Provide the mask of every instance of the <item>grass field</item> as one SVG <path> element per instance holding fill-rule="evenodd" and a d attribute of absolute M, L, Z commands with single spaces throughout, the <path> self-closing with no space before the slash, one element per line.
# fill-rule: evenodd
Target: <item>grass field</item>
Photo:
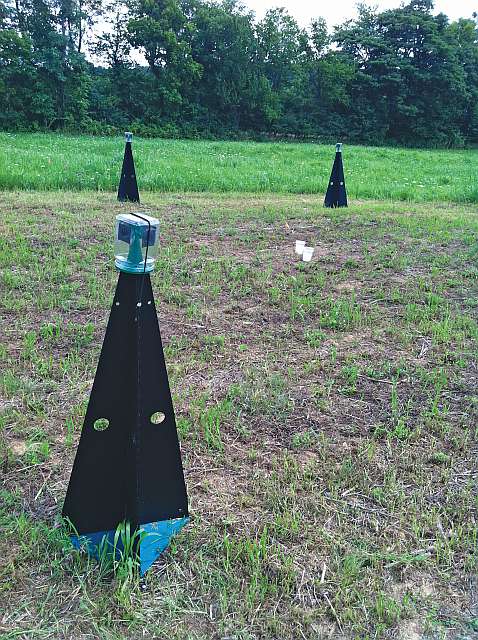
<path fill-rule="evenodd" d="M 228 192 L 323 193 L 326 187 L 334 154 L 334 147 L 309 144 L 151 140 L 136 139 L 134 143 L 140 191 L 183 192 Z M 415 150 L 345 146 L 344 155 L 349 195 L 355 199 L 360 198 L 424 201 L 478 202 L 478 149 L 471 151 L 449 151 Z M 63 190 L 113 190 L 117 187 L 123 152 L 122 138 L 71 137 L 40 134 L 0 134 L 0 189 Z"/>
<path fill-rule="evenodd" d="M 402 640 L 472 638 L 478 633 L 478 502 L 477 498 L 478 410 L 478 205 L 444 202 L 354 201 L 348 209 L 324 210 L 322 187 L 318 194 L 180 193 L 201 149 L 210 149 L 211 184 L 217 189 L 249 187 L 259 171 L 265 145 L 137 141 L 162 166 L 174 165 L 176 173 L 167 185 L 179 193 L 151 193 L 158 178 L 142 158 L 143 209 L 161 219 L 161 247 L 153 282 L 176 411 L 192 517 L 189 524 L 140 584 L 119 573 L 115 578 L 70 547 L 59 518 L 115 286 L 112 243 L 115 214 L 131 208 L 117 203 L 113 193 L 26 191 L 0 195 L 0 470 L 0 638 L 226 640 L 394 638 Z M 10 156 L 26 168 L 6 182 L 5 154 L 0 164 L 0 182 L 4 187 L 49 188 L 99 186 L 75 180 L 95 167 L 101 175 L 100 149 L 109 159 L 103 189 L 114 185 L 121 157 L 120 141 L 96 140 L 91 155 L 82 139 L 76 161 L 54 159 L 54 145 L 71 150 L 75 139 L 50 136 L 18 136 Z M 406 186 L 390 187 L 406 173 L 405 164 L 431 180 L 430 156 L 450 182 L 438 193 L 451 200 L 456 186 L 476 166 L 477 154 L 383 150 L 379 153 L 404 160 L 388 178 L 374 179 L 372 162 L 362 188 L 400 199 Z M 287 154 L 329 170 L 332 149 L 269 144 L 278 173 L 266 187 L 294 191 L 306 185 Z M 258 157 L 245 159 L 238 170 L 227 164 L 227 183 L 221 183 L 219 150 L 256 149 Z M 305 239 L 317 249 L 310 265 L 298 261 L 292 250 L 296 239 Z M 47 142 L 53 168 L 35 178 L 41 140 Z M 21 145 L 34 147 L 30 166 L 18 150 Z M 346 150 L 348 171 L 361 163 Z M 352 172 L 349 182 L 358 191 L 361 183 Z M 431 191 L 410 191 L 418 201 Z M 200 178 L 189 189 L 205 186 Z M 362 160 L 372 151 L 360 149 Z"/>

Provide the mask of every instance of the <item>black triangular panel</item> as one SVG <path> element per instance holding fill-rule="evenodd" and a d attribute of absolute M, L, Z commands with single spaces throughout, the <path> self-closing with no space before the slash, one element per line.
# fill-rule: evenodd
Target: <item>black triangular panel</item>
<path fill-rule="evenodd" d="M 121 272 L 118 283 L 95 378 L 63 509 L 63 515 L 69 518 L 79 534 L 114 530 L 121 521 L 127 520 L 133 525 L 186 517 L 188 513 L 187 499 L 174 413 L 163 352 L 160 333 L 149 275 L 136 275 Z M 106 418 L 110 423 L 104 431 L 94 430 L 95 420 Z M 151 416 L 157 412 L 164 414 L 164 420 L 158 424 L 152 423 Z"/>
<path fill-rule="evenodd" d="M 131 141 L 127 141 L 125 145 L 125 149 L 123 162 L 118 192 L 118 200 L 121 201 L 140 202 L 140 200 L 135 170 Z"/>
<path fill-rule="evenodd" d="M 342 154 L 340 150 L 337 150 L 325 198 L 324 205 L 326 207 L 348 207 L 343 167 Z"/>

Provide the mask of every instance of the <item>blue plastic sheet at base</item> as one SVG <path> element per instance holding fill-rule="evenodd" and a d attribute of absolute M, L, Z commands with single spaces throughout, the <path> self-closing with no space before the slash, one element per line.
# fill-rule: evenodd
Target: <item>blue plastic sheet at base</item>
<path fill-rule="evenodd" d="M 104 531 L 86 534 L 79 536 L 70 536 L 70 540 L 75 548 L 86 551 L 98 560 L 103 547 L 112 552 L 114 547 L 114 540 L 115 530 L 110 531 Z M 116 550 L 116 554 L 118 557 L 123 548 L 123 545 L 119 542 Z"/>
<path fill-rule="evenodd" d="M 179 518 L 179 519 L 160 521 L 141 525 L 141 529 L 144 533 L 141 538 L 140 547 L 140 570 L 142 576 L 157 558 L 169 545 L 171 538 L 181 530 L 187 523 L 190 518 Z"/>
<path fill-rule="evenodd" d="M 140 574 L 143 575 L 164 550 L 169 546 L 172 537 L 180 531 L 188 523 L 189 517 L 148 523 L 140 525 Z M 69 537 L 75 548 L 85 550 L 98 560 L 103 554 L 109 555 L 116 551 L 116 558 L 120 558 L 123 547 L 120 536 L 115 549 L 114 544 L 115 530 L 110 530 Z"/>

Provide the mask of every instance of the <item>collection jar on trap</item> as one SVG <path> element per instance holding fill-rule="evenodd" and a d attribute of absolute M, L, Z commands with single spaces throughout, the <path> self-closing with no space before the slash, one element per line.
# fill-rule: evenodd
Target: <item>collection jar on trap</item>
<path fill-rule="evenodd" d="M 157 254 L 159 235 L 159 219 L 142 214 L 127 213 L 116 215 L 115 248 L 115 265 L 121 271 L 129 273 L 148 273 L 153 270 Z"/>

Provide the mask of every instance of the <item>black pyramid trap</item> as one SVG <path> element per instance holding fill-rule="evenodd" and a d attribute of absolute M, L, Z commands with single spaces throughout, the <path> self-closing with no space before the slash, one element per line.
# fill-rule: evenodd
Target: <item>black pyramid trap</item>
<path fill-rule="evenodd" d="M 325 207 L 348 207 L 342 157 L 342 143 L 336 143 L 336 152 L 333 166 L 326 194 L 324 204 Z"/>
<path fill-rule="evenodd" d="M 130 132 L 125 132 L 125 148 L 120 180 L 118 191 L 118 200 L 122 202 L 126 201 L 139 203 L 140 201 L 132 150 L 132 140 L 133 134 Z"/>
<path fill-rule="evenodd" d="M 135 550 L 142 575 L 168 545 L 172 536 L 188 522 L 188 503 L 172 401 L 149 273 L 154 267 L 159 228 L 158 219 L 136 214 L 122 214 L 117 217 L 115 251 L 115 263 L 120 271 L 118 282 L 63 509 L 63 516 L 69 519 L 77 535 L 72 536 L 72 543 L 98 557 L 100 548 L 118 552 L 114 542 L 118 524 L 129 522 L 132 531 L 138 532 Z"/>

